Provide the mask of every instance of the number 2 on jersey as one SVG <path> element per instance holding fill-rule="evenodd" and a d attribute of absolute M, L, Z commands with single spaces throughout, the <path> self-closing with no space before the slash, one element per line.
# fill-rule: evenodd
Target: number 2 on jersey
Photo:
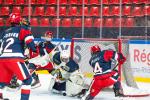
<path fill-rule="evenodd" d="M 14 39 L 12 38 L 8 38 L 6 41 L 7 43 L 4 49 L 3 48 L 3 44 L 5 43 L 2 42 L 1 46 L 1 50 L 3 49 L 3 53 L 4 52 L 12 52 L 12 49 L 7 49 L 14 43 Z"/>
<path fill-rule="evenodd" d="M 95 63 L 94 72 L 95 74 L 99 74 L 102 73 L 102 69 L 99 64 L 98 62 Z"/>

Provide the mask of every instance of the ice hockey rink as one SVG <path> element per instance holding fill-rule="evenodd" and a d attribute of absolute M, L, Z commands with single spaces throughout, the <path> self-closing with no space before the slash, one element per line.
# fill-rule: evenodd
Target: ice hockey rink
<path fill-rule="evenodd" d="M 62 96 L 57 94 L 50 93 L 48 90 L 49 85 L 50 81 L 50 78 L 51 76 L 47 74 L 40 74 L 41 87 L 34 89 L 32 89 L 31 93 L 30 100 L 80 100 L 79 98 L 73 97 Z M 99 95 L 93 100 L 150 100 L 150 96 L 144 97 L 114 97 L 114 95 L 112 91 L 103 91 L 99 93 Z M 6 97 L 10 99 L 11 100 L 19 100 L 20 98 L 20 93 L 19 89 L 18 91 L 13 91 L 5 89 L 4 92 L 4 97 Z M 144 87 L 142 88 L 150 93 L 150 84 L 139 84 Z M 134 91 L 128 90 L 130 91 L 128 92 L 136 92 Z"/>

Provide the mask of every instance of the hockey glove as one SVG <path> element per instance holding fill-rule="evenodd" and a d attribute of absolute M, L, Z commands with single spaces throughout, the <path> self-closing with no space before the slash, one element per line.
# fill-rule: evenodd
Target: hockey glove
<path fill-rule="evenodd" d="M 118 60 L 119 64 L 123 64 L 126 60 L 126 58 L 122 53 L 118 53 Z"/>

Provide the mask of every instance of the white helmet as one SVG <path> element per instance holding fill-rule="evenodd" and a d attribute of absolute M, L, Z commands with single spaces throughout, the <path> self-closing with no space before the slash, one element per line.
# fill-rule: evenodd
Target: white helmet
<path fill-rule="evenodd" d="M 67 50 L 63 50 L 60 54 L 60 59 L 61 57 L 62 62 L 68 62 L 69 60 L 70 54 Z"/>

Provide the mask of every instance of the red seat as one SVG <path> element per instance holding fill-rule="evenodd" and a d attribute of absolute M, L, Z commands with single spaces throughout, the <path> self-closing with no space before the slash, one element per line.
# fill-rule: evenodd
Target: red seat
<path fill-rule="evenodd" d="M 59 0 L 59 4 L 62 5 L 66 5 L 67 4 L 67 0 Z"/>
<path fill-rule="evenodd" d="M 31 15 L 33 11 L 32 7 L 24 7 L 23 10 L 22 16 L 26 16 Z"/>
<path fill-rule="evenodd" d="M 31 5 L 35 5 L 36 4 L 36 0 L 30 0 Z M 26 0 L 26 4 L 29 4 L 29 0 Z"/>
<path fill-rule="evenodd" d="M 109 6 L 105 6 L 104 8 L 103 6 L 103 10 L 102 15 L 105 16 L 110 16 Z"/>
<path fill-rule="evenodd" d="M 34 15 L 35 16 L 43 16 L 44 14 L 44 7 L 42 6 L 39 7 L 40 6 L 35 7 L 33 16 Z"/>
<path fill-rule="evenodd" d="M 49 5 L 56 5 L 57 4 L 57 0 L 48 0 L 47 3 Z"/>
<path fill-rule="evenodd" d="M 89 4 L 93 4 L 96 5 L 100 4 L 99 0 L 90 0 L 89 3 Z"/>
<path fill-rule="evenodd" d="M 31 18 L 30 22 L 31 26 L 39 26 L 38 19 L 36 18 Z"/>
<path fill-rule="evenodd" d="M 112 4 L 119 4 L 120 2 L 120 0 L 109 0 L 109 3 Z"/>
<path fill-rule="evenodd" d="M 113 23 L 113 18 L 106 18 L 105 21 L 104 26 L 107 27 L 113 27 L 114 26 Z"/>
<path fill-rule="evenodd" d="M 81 18 L 74 18 L 73 21 L 73 27 L 82 27 L 82 22 Z"/>
<path fill-rule="evenodd" d="M 59 27 L 61 23 L 60 24 L 61 19 L 59 18 L 53 18 L 51 22 L 51 26 L 55 27 Z"/>
<path fill-rule="evenodd" d="M 124 18 L 119 19 L 121 18 L 115 18 L 114 21 L 114 27 L 121 27 L 119 26 L 124 27 L 124 21 L 125 23 Z"/>
<path fill-rule="evenodd" d="M 40 20 L 40 26 L 45 26 L 43 27 L 50 26 L 50 23 L 49 18 L 43 18 L 41 19 Z"/>
<path fill-rule="evenodd" d="M 71 27 L 72 25 L 71 19 L 69 18 L 65 18 L 63 19 L 62 20 L 62 27 Z"/>
<path fill-rule="evenodd" d="M 103 19 L 99 18 L 95 18 L 97 19 L 94 19 L 94 27 L 97 27 L 98 28 L 103 26 L 103 21 L 104 23 Z"/>
<path fill-rule="evenodd" d="M 133 27 L 134 25 L 134 18 L 125 18 L 125 27 Z"/>
<path fill-rule="evenodd" d="M 132 2 L 129 0 L 122 0 L 122 4 L 130 4 Z"/>
<path fill-rule="evenodd" d="M 66 16 L 67 15 L 66 12 L 66 6 L 60 6 L 59 9 L 59 16 Z"/>
<path fill-rule="evenodd" d="M 93 18 L 85 18 L 84 25 L 84 27 L 92 27 L 93 22 L 92 19 Z"/>
<path fill-rule="evenodd" d="M 118 6 L 113 6 L 112 11 L 112 15 L 115 16 L 119 16 L 120 14 L 120 7 Z"/>
<path fill-rule="evenodd" d="M 143 16 L 142 11 L 140 6 L 135 6 L 133 9 L 132 14 L 134 16 L 138 16 L 136 17 L 140 16 Z"/>
<path fill-rule="evenodd" d="M 1 7 L 0 11 L 0 15 L 3 16 L 8 16 L 10 11 L 10 8 L 8 7 Z"/>
<path fill-rule="evenodd" d="M 21 15 L 21 7 L 19 6 L 14 6 L 12 9 L 12 13 L 20 13 Z"/>
<path fill-rule="evenodd" d="M 140 2 L 146 4 L 150 4 L 150 1 L 148 0 L 140 0 Z"/>
<path fill-rule="evenodd" d="M 0 4 L 2 4 L 2 1 L 4 0 L 0 0 Z"/>
<path fill-rule="evenodd" d="M 56 16 L 56 8 L 52 6 L 48 7 L 46 9 L 45 15 L 48 16 Z"/>
<path fill-rule="evenodd" d="M 109 0 L 102 0 L 102 3 L 105 4 L 109 4 Z"/>
<path fill-rule="evenodd" d="M 81 6 L 79 10 L 79 16 L 82 16 L 82 13 L 84 9 L 84 16 L 89 16 L 89 10 L 87 6 L 85 7 L 84 8 L 83 10 Z"/>
<path fill-rule="evenodd" d="M 100 16 L 100 12 L 99 7 L 95 6 L 92 6 L 90 9 L 90 16 Z"/>
<path fill-rule="evenodd" d="M 140 2 L 140 0 L 132 0 L 132 3 L 137 4 L 141 3 Z"/>
<path fill-rule="evenodd" d="M 125 16 L 131 16 L 131 6 L 124 6 L 122 11 L 122 15 Z"/>
<path fill-rule="evenodd" d="M 75 6 L 78 2 L 78 0 L 69 0 L 69 2 L 67 3 L 71 4 L 75 4 Z"/>
<path fill-rule="evenodd" d="M 37 4 L 41 4 L 42 5 L 46 4 L 46 0 L 37 0 Z"/>
<path fill-rule="evenodd" d="M 69 7 L 68 15 L 71 16 L 78 16 L 78 11 L 77 6 L 71 6 L 73 7 Z"/>
<path fill-rule="evenodd" d="M 4 19 L 2 18 L 0 18 L 0 26 L 4 26 Z"/>
<path fill-rule="evenodd" d="M 84 4 L 87 5 L 88 4 L 88 0 L 80 0 L 79 0 L 79 4 L 82 5 L 83 3 L 83 1 L 84 1 Z"/>
<path fill-rule="evenodd" d="M 16 0 L 15 4 L 18 5 L 24 5 L 25 4 L 25 0 Z"/>
<path fill-rule="evenodd" d="M 14 4 L 14 0 L 4 0 L 4 4 L 6 5 L 10 5 Z"/>
<path fill-rule="evenodd" d="M 145 14 L 143 15 L 150 16 L 150 6 L 146 5 L 148 6 L 144 6 L 143 12 Z"/>

